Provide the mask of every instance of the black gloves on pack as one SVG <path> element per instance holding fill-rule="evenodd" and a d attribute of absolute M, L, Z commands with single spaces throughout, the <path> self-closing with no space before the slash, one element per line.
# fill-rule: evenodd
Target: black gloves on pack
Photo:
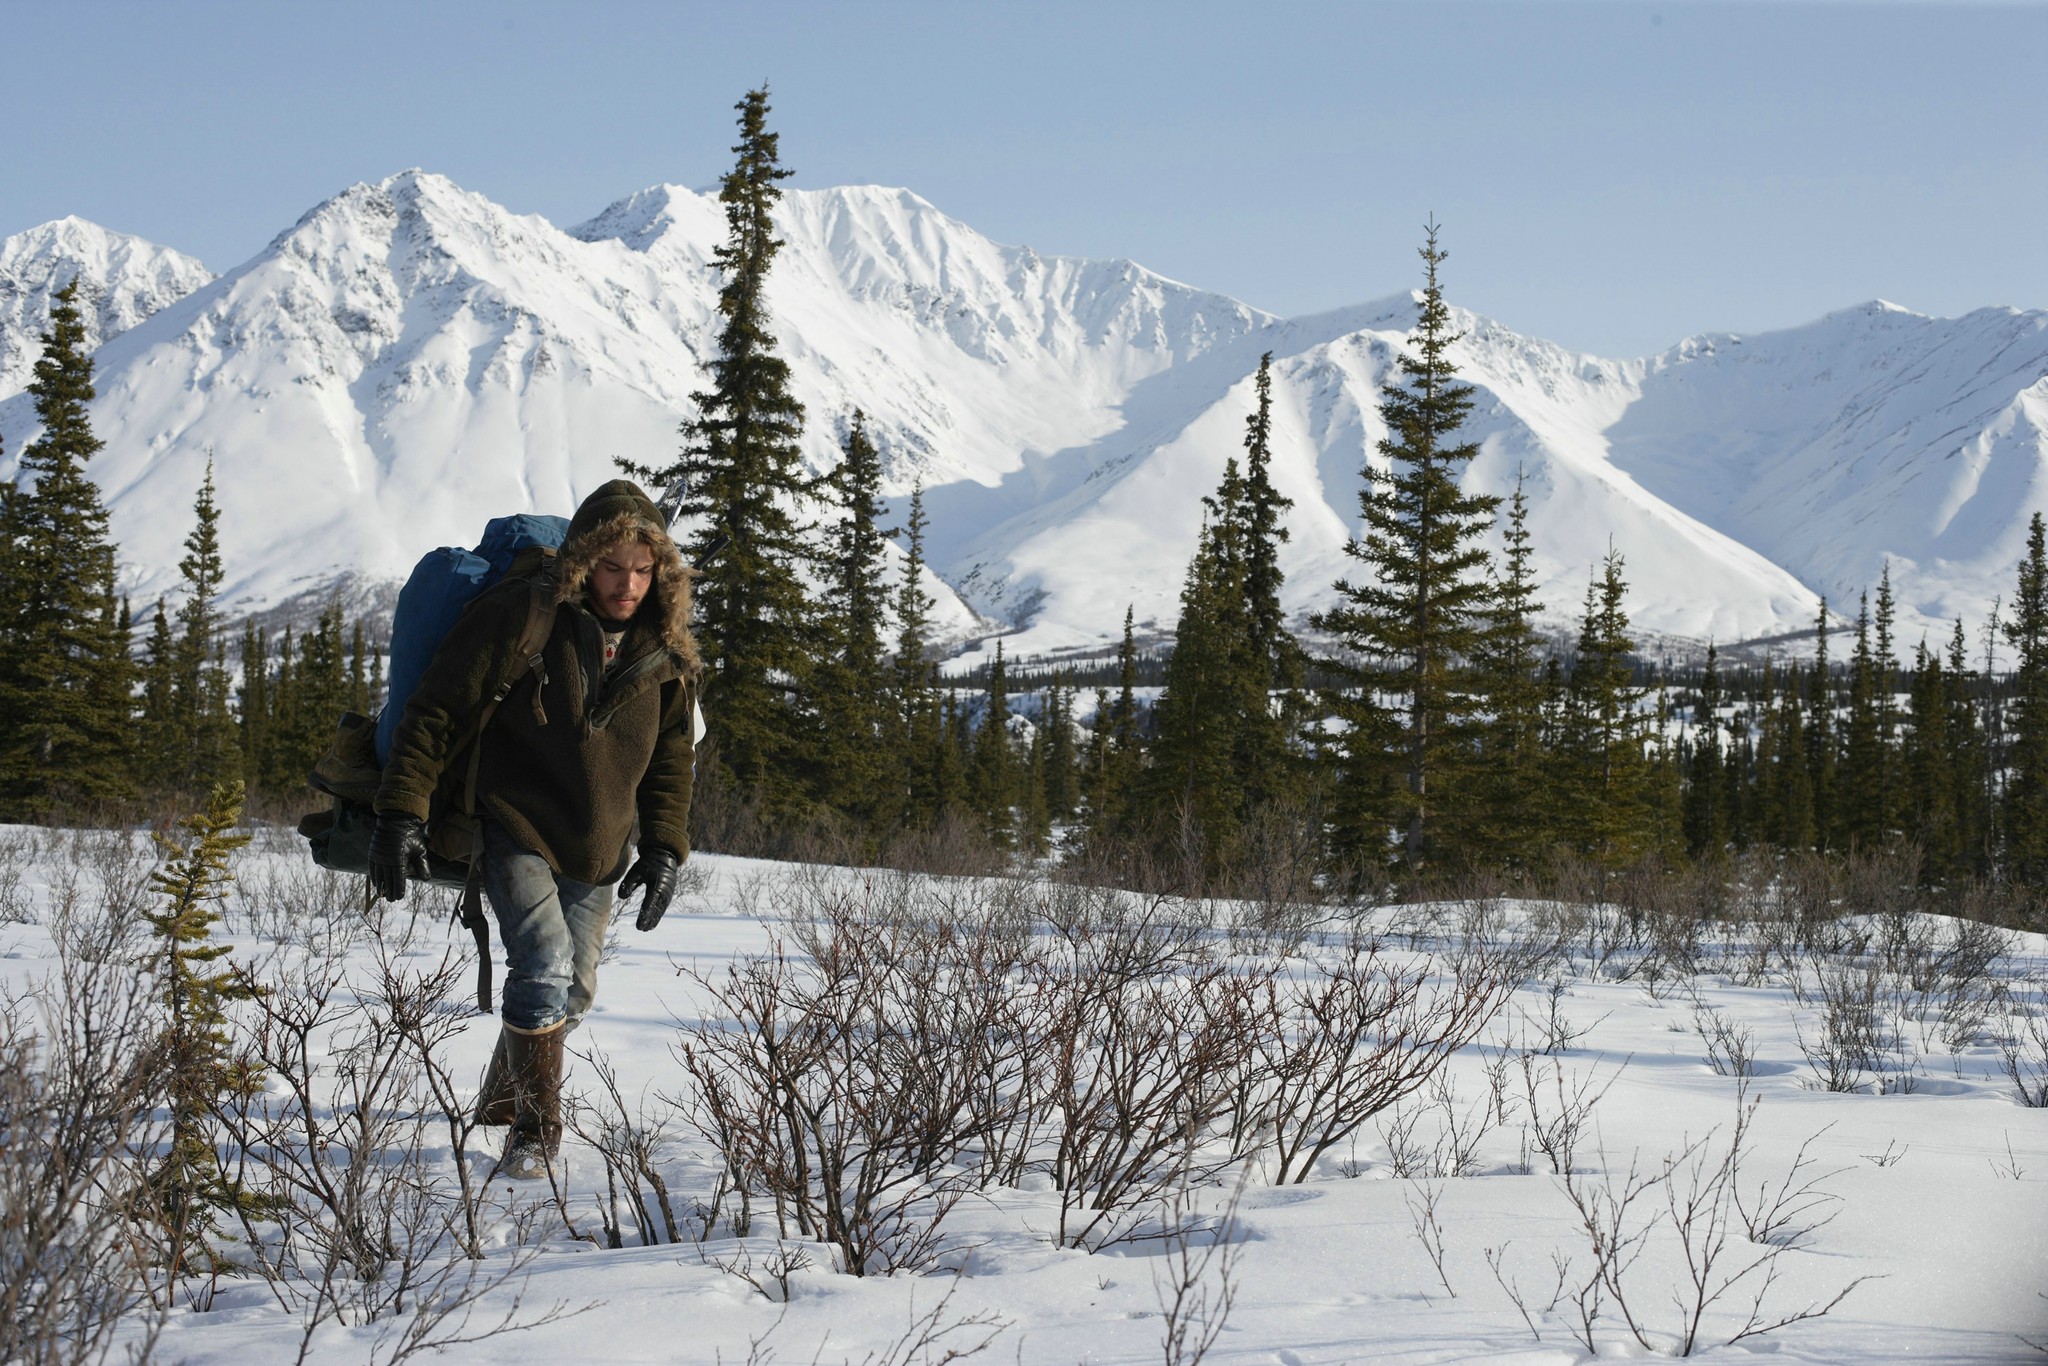
<path fill-rule="evenodd" d="M 617 897 L 624 902 L 644 888 L 646 895 L 636 922 L 636 929 L 643 932 L 651 930 L 658 924 L 673 898 L 678 884 L 680 860 L 666 848 L 650 847 L 641 853 L 619 884 Z"/>
<path fill-rule="evenodd" d="M 397 902 L 406 898 L 408 878 L 425 881 L 429 875 L 423 821 L 407 815 L 385 813 L 378 816 L 369 845 L 370 882 L 377 895 L 387 902 Z"/>

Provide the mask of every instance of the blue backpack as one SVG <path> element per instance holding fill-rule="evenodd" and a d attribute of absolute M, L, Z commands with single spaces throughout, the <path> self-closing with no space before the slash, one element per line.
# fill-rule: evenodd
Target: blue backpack
<path fill-rule="evenodd" d="M 375 750 L 379 767 L 387 763 L 402 712 L 441 643 L 469 603 L 506 576 L 523 553 L 535 549 L 558 550 L 567 534 L 569 520 L 556 516 L 521 514 L 491 519 L 479 544 L 472 550 L 446 546 L 429 552 L 415 567 L 399 595 L 395 609 L 389 651 L 387 699 L 376 725 Z"/>
<path fill-rule="evenodd" d="M 504 693 L 532 667 L 547 639 L 555 618 L 556 554 L 568 530 L 568 519 L 529 513 L 492 519 L 474 550 L 443 546 L 422 557 L 400 592 L 393 618 L 387 700 L 377 719 L 344 712 L 334 737 L 309 776 L 310 785 L 334 798 L 331 810 L 309 813 L 298 825 L 317 865 L 339 873 L 368 873 L 368 849 L 376 818 L 372 806 L 400 719 L 436 651 L 463 611 L 484 591 L 507 578 L 524 578 L 530 586 L 528 615 L 516 648 L 513 670 L 454 747 L 468 762 L 451 764 L 427 828 L 429 882 L 463 890 L 456 915 L 478 942 L 478 1009 L 491 1010 L 491 956 L 477 877 L 480 826 L 476 814 L 477 744 Z"/>

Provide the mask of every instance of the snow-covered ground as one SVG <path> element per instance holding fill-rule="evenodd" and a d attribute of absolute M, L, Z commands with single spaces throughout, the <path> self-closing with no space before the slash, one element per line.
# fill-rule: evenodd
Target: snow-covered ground
<path fill-rule="evenodd" d="M 475 1307 L 472 1325 L 565 1309 L 557 1321 L 446 1350 L 443 1360 L 519 1362 L 935 1362 L 987 1340 L 983 1360 L 1060 1363 L 1170 1361 L 1168 1291 L 1192 1260 L 1199 1294 L 1233 1293 L 1208 1361 L 1233 1363 L 1470 1362 L 1561 1363 L 1672 1352 L 1690 1295 L 1675 1209 L 1720 1171 L 1747 1096 L 1755 1103 L 1720 1203 L 1706 1197 L 1690 1234 L 1724 1233 L 1715 1278 L 1771 1258 L 1704 1313 L 1696 1354 L 1719 1361 L 1986 1363 L 2038 1359 L 2023 1339 L 2048 1343 L 2048 1109 L 2022 1107 L 2003 1066 L 1999 1036 L 2041 1025 L 2048 947 L 2039 936 L 2007 936 L 1980 972 L 1965 961 L 1985 941 L 1956 922 L 1915 916 L 1890 925 L 1896 973 L 1876 969 L 1880 1054 L 1855 1091 L 1826 1092 L 1807 1054 L 1826 1046 L 1819 976 L 1837 968 L 1836 989 L 1880 955 L 1772 956 L 1744 926 L 1701 935 L 1696 976 L 1644 970 L 1645 954 L 1625 945 L 1627 924 L 1569 908 L 1521 904 L 1375 910 L 1390 962 L 1446 983 L 1457 952 L 1530 940 L 1537 925 L 1571 932 L 1431 1084 L 1328 1149 L 1299 1183 L 1272 1184 L 1272 1154 L 1222 1167 L 1186 1199 L 1189 1226 L 1210 1230 L 1237 1196 L 1230 1240 L 1137 1238 L 1092 1252 L 1056 1245 L 1060 1197 L 1037 1160 L 1014 1185 L 971 1190 L 940 1226 L 945 1243 L 926 1274 L 836 1275 L 831 1250 L 810 1243 L 784 1294 L 768 1269 L 778 1249 L 773 1213 L 757 1201 L 750 1238 L 691 1221 L 719 1172 L 714 1147 L 665 1104 L 693 1089 L 678 1051 L 727 968 L 782 942 L 802 960 L 792 911 L 893 886 L 893 876 L 697 855 L 685 895 L 653 934 L 617 924 L 596 1011 L 572 1040 L 572 1089 L 594 1091 L 602 1058 L 630 1105 L 669 1120 L 653 1160 L 685 1225 L 683 1242 L 642 1245 L 626 1212 L 620 1248 L 603 1247 L 606 1169 L 591 1146 L 572 1137 L 564 1153 L 568 1222 L 533 1189 L 494 1181 L 483 1201 L 484 1276 L 525 1267 Z M 372 990 L 381 946 L 346 887 L 322 886 L 288 832 L 269 831 L 239 857 L 227 928 L 235 959 L 281 980 L 290 940 L 325 939 L 346 966 L 346 990 Z M 93 901 L 108 873 L 133 886 L 134 866 L 71 836 L 0 830 L 0 988 L 18 995 L 53 972 L 52 900 Z M 157 1359 L 203 1364 L 294 1360 L 307 1316 L 253 1276 L 228 1276 L 203 1311 L 184 1303 L 165 1322 Z M 1617 1284 L 1648 1348 L 1605 1292 L 1588 1349 L 1570 1293 L 1595 1267 L 1581 1211 L 1612 1212 L 1629 1179 L 1664 1172 L 1668 1158 L 1679 1166 L 1618 1214 L 1622 1238 L 1648 1231 Z M 1278 981 L 1301 981 L 1342 947 L 1341 928 L 1331 921 L 1302 936 L 1215 938 L 1229 962 L 1281 964 Z M 434 916 L 383 915 L 381 959 L 401 973 L 424 973 L 468 943 Z M 466 1010 L 467 970 L 453 973 L 441 1052 L 453 1075 L 474 1087 L 497 1023 Z M 359 1326 L 322 1322 L 307 1340 L 310 1361 L 390 1360 L 401 1318 Z M 1847 1295 L 1827 1314 L 1731 1345 L 1768 1273 L 1765 1322 Z M 445 1125 L 433 1118 L 420 1166 L 447 1200 L 458 1183 Z M 1788 1218 L 1762 1242 L 1750 1228 L 1789 1179 Z M 1545 1153 L 1577 1112 L 1585 1119 L 1565 1162 Z M 1728 1040 L 1751 1055 L 1747 1080 L 1729 1074 Z M 918 1322 L 947 1333 L 926 1351 L 911 1350 Z M 490 1175 L 489 1153 L 469 1159 L 478 1181 Z M 285 932 L 312 914 L 319 935 Z"/>

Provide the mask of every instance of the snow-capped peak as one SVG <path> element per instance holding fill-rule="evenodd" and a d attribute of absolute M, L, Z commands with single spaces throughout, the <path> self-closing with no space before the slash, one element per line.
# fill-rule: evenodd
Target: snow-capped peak
<path fill-rule="evenodd" d="M 89 346 L 96 347 L 209 282 L 213 274 L 198 260 L 137 237 L 114 232 L 72 215 L 0 239 L 0 399 L 23 389 L 31 379 L 41 334 L 47 329 L 51 297 L 74 279 L 78 279 Z"/>

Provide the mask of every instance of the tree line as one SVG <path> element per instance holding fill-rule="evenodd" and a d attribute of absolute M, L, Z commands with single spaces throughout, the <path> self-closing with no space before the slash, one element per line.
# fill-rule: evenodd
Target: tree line
<path fill-rule="evenodd" d="M 1823 604 L 1814 659 L 1725 672 L 1711 647 L 1704 667 L 1652 670 L 1636 655 L 1623 553 L 1612 547 L 1590 578 L 1574 636 L 1555 643 L 1541 629 L 1526 497 L 1467 493 L 1459 478 L 1477 448 L 1462 432 L 1474 391 L 1458 380 L 1436 225 L 1421 246 L 1425 290 L 1409 346 L 1379 398 L 1387 434 L 1362 472 L 1359 532 L 1346 548 L 1358 567 L 1309 625 L 1324 648 L 1312 656 L 1281 610 L 1287 501 L 1272 485 L 1271 355 L 1259 364 L 1240 457 L 1227 461 L 1185 574 L 1172 650 L 1161 659 L 1137 651 L 1129 618 L 1114 665 L 1037 674 L 1020 694 L 1002 647 L 969 678 L 942 679 L 931 662 L 930 600 L 919 586 L 924 530 L 921 493 L 913 491 L 905 527 L 881 528 L 880 461 L 860 411 L 840 417 L 842 462 L 827 476 L 807 475 L 798 451 L 805 418 L 768 325 L 763 291 L 778 249 L 771 214 L 785 176 L 764 88 L 741 100 L 736 164 L 720 185 L 729 235 L 714 259 L 721 276 L 719 348 L 675 462 L 636 473 L 687 488 L 694 549 L 731 537 L 698 598 L 711 743 L 699 767 L 721 821 L 710 845 L 754 842 L 807 820 L 853 833 L 856 853 L 873 857 L 904 832 L 959 819 L 1002 848 L 1138 858 L 1210 887 L 1281 856 L 1356 878 L 1536 872 L 1560 856 L 1615 870 L 1643 861 L 1710 860 L 1751 847 L 1823 852 L 1916 846 L 1927 880 L 2000 877 L 2028 886 L 2048 872 L 2048 562 L 2037 515 L 2014 595 L 1991 635 L 2007 648 L 2007 672 L 1972 654 L 1959 621 L 1950 640 L 1900 659 L 1888 572 L 1858 614 L 1845 661 Z M 904 552 L 891 581 L 884 546 L 894 537 Z"/>
<path fill-rule="evenodd" d="M 337 601 L 300 638 L 246 625 L 232 660 L 221 615 L 222 563 L 211 461 L 197 495 L 181 565 L 182 595 L 175 612 L 158 600 L 139 650 L 130 603 L 119 593 L 107 512 L 85 466 L 103 445 L 92 430 L 87 407 L 95 393 L 76 280 L 57 292 L 29 391 L 42 429 L 21 454 L 14 482 L 0 485 L 0 820 L 82 818 L 169 798 L 203 797 L 223 782 L 243 781 L 249 790 L 286 800 L 304 797 L 306 776 L 345 708 L 374 712 L 382 693 L 382 656 L 362 620 L 350 622 Z"/>
<path fill-rule="evenodd" d="M 1018 672 L 1002 648 L 968 675 L 941 675 L 925 576 L 923 491 L 913 490 L 900 526 L 886 526 L 881 453 L 858 408 L 836 415 L 841 460 L 817 475 L 800 455 L 806 419 L 771 327 L 764 289 L 780 246 L 772 223 L 784 167 L 765 87 L 740 101 L 735 162 L 719 188 L 728 234 L 712 258 L 720 279 L 717 345 L 673 461 L 625 468 L 681 500 L 677 536 L 692 557 L 724 544 L 695 590 L 709 736 L 698 757 L 697 835 L 703 847 L 774 853 L 825 832 L 847 857 L 873 858 L 941 826 L 970 832 L 994 850 L 1137 861 L 1214 890 L 1280 859 L 1351 879 L 1418 878 L 1483 871 L 1532 876 L 1561 856 L 1613 870 L 1646 861 L 1713 860 L 1748 848 L 1839 852 L 1912 846 L 1926 880 L 1999 879 L 2030 887 L 2048 876 L 2048 554 L 2037 514 L 2011 600 L 1975 647 L 1959 620 L 1948 640 L 1901 657 L 1888 570 L 1847 633 L 1822 605 L 1813 660 L 1655 669 L 1637 656 L 1622 553 L 1611 548 L 1587 585 L 1575 636 L 1556 642 L 1542 632 L 1526 497 L 1469 494 L 1459 481 L 1477 446 L 1462 434 L 1474 392 L 1457 378 L 1437 227 L 1426 228 L 1420 314 L 1379 403 L 1386 434 L 1362 470 L 1354 572 L 1309 624 L 1319 649 L 1306 648 L 1281 609 L 1288 501 L 1273 485 L 1272 356 L 1259 363 L 1239 456 L 1227 460 L 1187 566 L 1171 651 L 1140 652 L 1129 613 L 1114 661 Z M 233 661 L 220 617 L 221 557 L 211 469 L 196 497 L 177 610 L 157 604 L 139 651 L 97 491 L 83 469 L 98 447 L 86 416 L 92 377 L 73 285 L 58 294 L 31 390 L 42 426 L 0 504 L 0 814 L 21 820 L 241 778 L 253 793 L 295 797 L 343 709 L 374 712 L 382 692 L 380 644 L 336 605 L 300 635 L 244 625 Z"/>

